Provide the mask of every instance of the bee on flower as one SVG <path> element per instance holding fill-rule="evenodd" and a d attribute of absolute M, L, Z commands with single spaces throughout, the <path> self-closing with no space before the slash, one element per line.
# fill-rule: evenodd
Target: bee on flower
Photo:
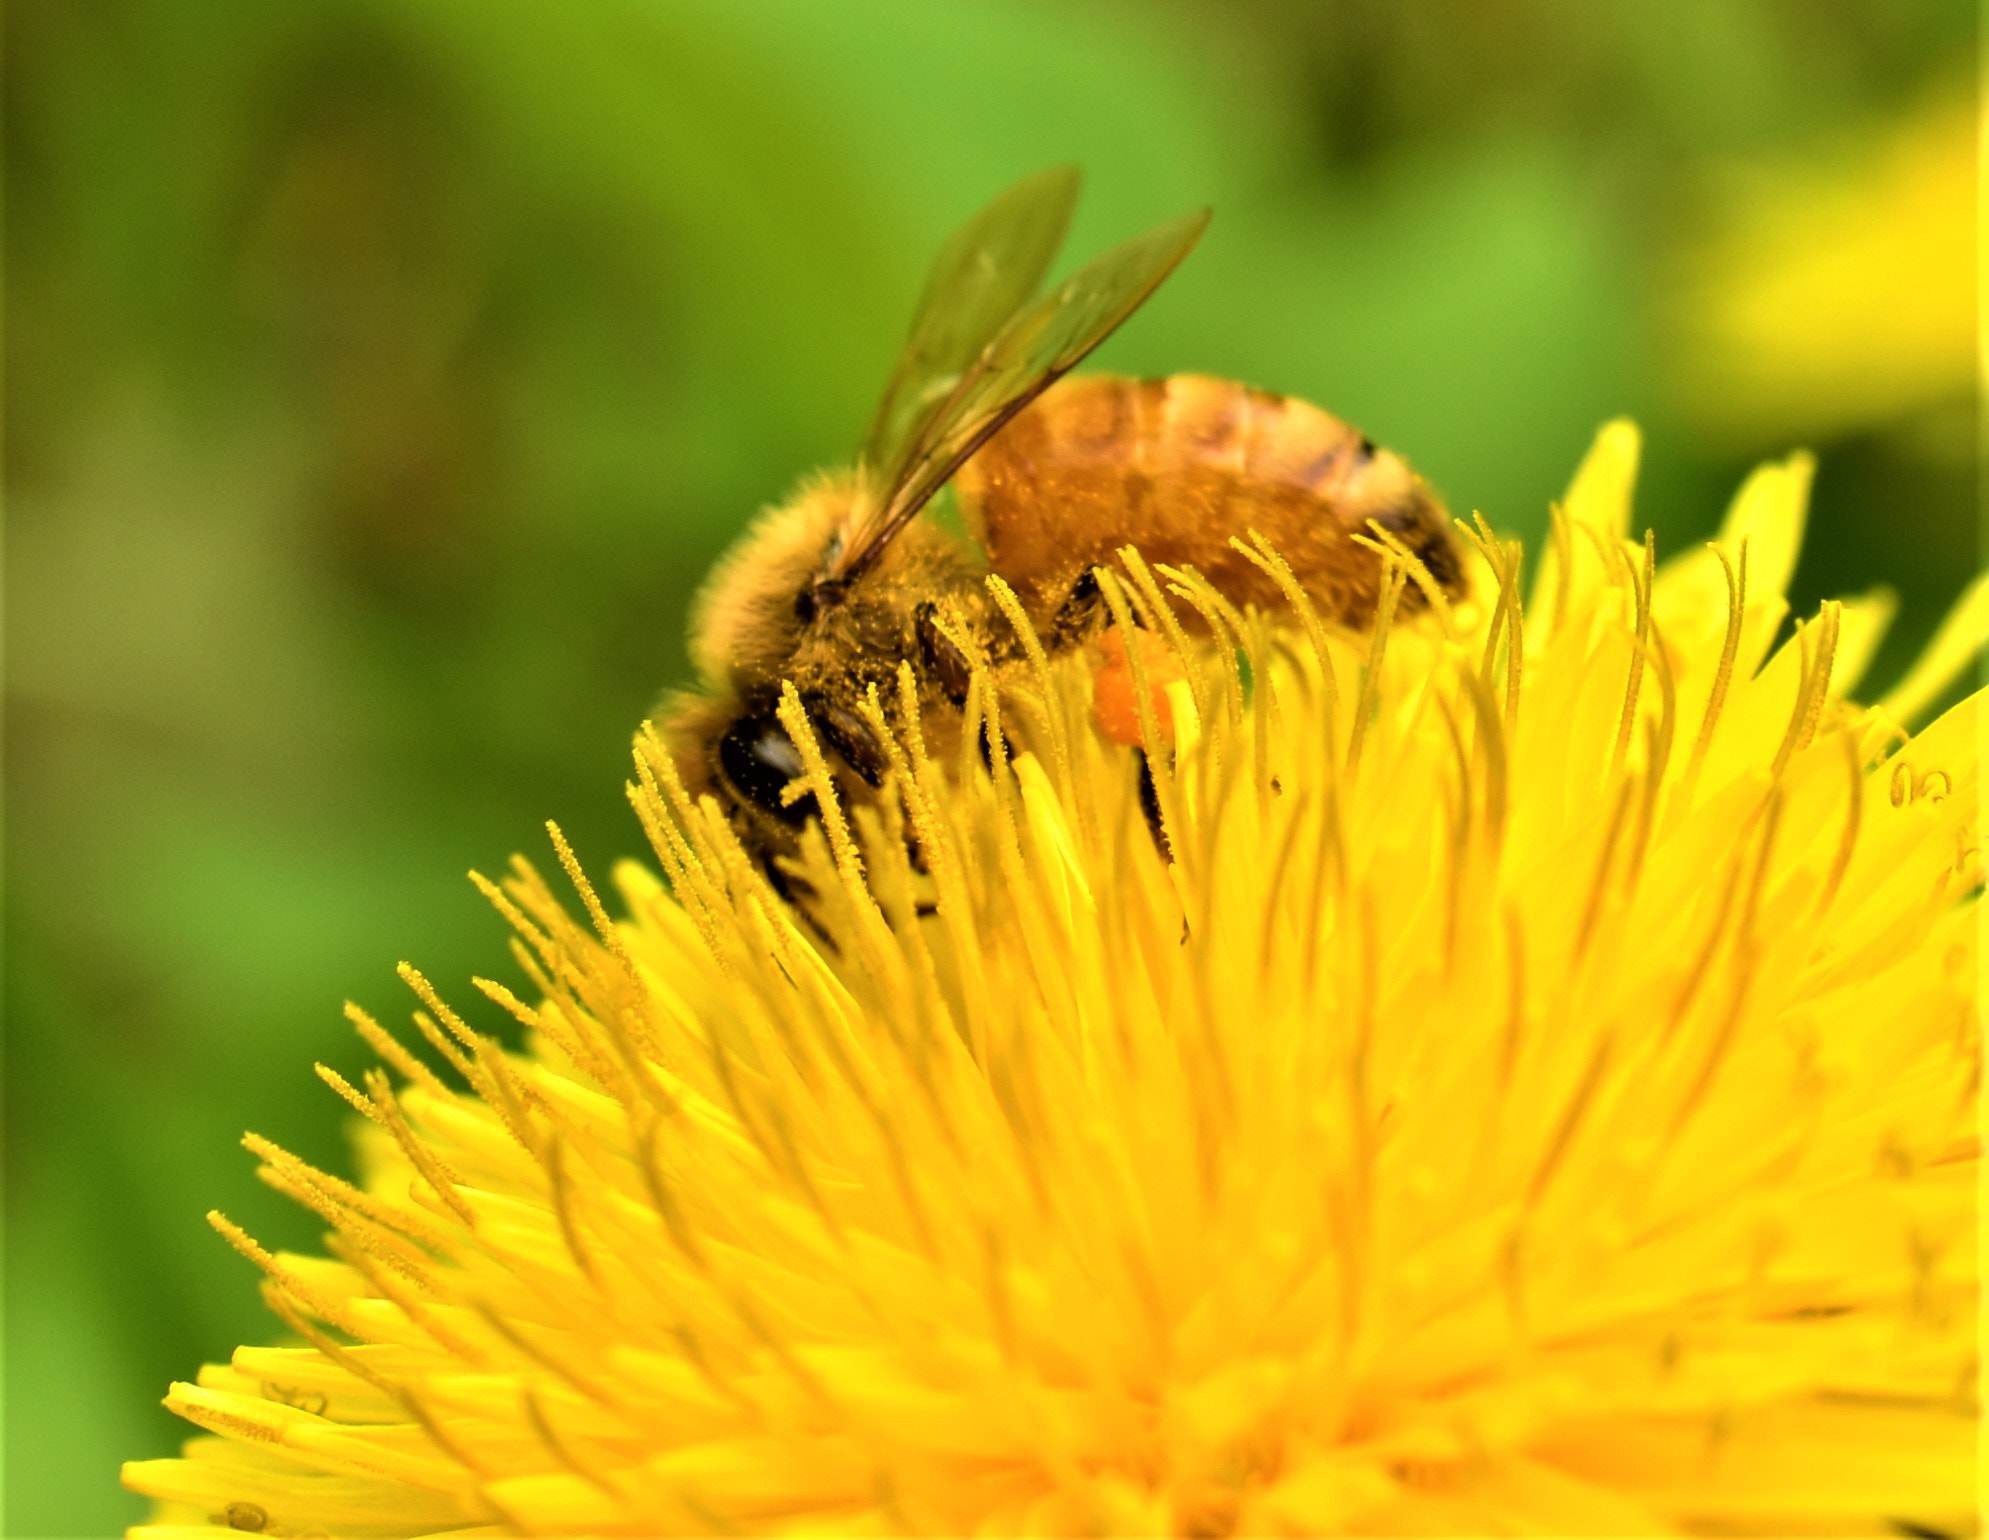
<path fill-rule="evenodd" d="M 1065 574 L 1048 609 L 999 579 L 949 588 L 958 691 L 910 625 L 899 654 L 824 704 L 787 680 L 753 703 L 726 693 L 636 740 L 631 797 L 656 865 L 622 864 L 605 898 L 554 829 L 571 902 L 524 862 L 484 890 L 510 928 L 524 988 L 474 981 L 526 1034 L 516 1052 L 476 1029 L 414 968 L 416 1049 L 352 1008 L 383 1065 L 359 1084 L 319 1071 L 363 1117 L 353 1181 L 250 1135 L 264 1178 L 326 1221 L 326 1255 L 275 1254 L 217 1214 L 290 1336 L 173 1387 L 166 1404 L 201 1430 L 180 1459 L 132 1462 L 124 1479 L 158 1506 L 136 1537 L 766 1534 L 1972 1534 L 1977 1430 L 1979 695 L 1924 722 L 1989 630 L 1989 587 L 1974 585 L 1908 677 L 1867 705 L 1855 693 L 1891 611 L 1884 594 L 1833 600 L 1783 634 L 1811 467 L 1800 455 L 1753 475 L 1711 545 L 1666 560 L 1631 532 L 1636 430 L 1603 429 L 1533 561 L 1481 522 L 1441 533 L 1422 494 L 1410 541 L 1379 517 L 1344 531 L 1361 602 L 1329 605 L 1283 543 L 1247 526 L 1194 561 L 1128 544 Z M 1042 635 L 1087 584 L 1082 636 Z M 1009 656 L 970 643 L 999 614 L 1017 638 Z M 1187 238 L 1178 231 L 1134 265 L 1142 287 Z"/>

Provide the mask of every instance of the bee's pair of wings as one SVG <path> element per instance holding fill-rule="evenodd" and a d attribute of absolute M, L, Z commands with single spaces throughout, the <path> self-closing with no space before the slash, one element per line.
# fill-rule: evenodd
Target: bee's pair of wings
<path fill-rule="evenodd" d="M 1042 298 L 1033 298 L 1063 238 L 1079 186 L 1075 168 L 1061 167 L 1032 175 L 1003 192 L 954 235 L 941 250 L 918 303 L 909 338 L 863 446 L 860 470 L 873 499 L 861 526 L 845 541 L 826 579 L 844 583 L 863 570 L 969 458 L 1009 420 L 1093 350 L 1142 304 L 1194 245 L 1209 220 L 1207 210 L 1167 223 L 1100 256 Z"/>

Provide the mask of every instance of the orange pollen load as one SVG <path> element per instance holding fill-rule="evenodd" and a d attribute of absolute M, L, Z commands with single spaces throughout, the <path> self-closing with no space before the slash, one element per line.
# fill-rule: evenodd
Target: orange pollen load
<path fill-rule="evenodd" d="M 1099 728 L 1116 743 L 1136 747 L 1142 742 L 1134 675 L 1121 631 L 1115 628 L 1107 632 L 1099 645 L 1104 659 L 1094 674 L 1094 709 Z M 1135 631 L 1155 722 L 1162 735 L 1172 737 L 1173 724 L 1166 686 L 1186 677 L 1179 658 L 1163 639 L 1149 632 Z"/>

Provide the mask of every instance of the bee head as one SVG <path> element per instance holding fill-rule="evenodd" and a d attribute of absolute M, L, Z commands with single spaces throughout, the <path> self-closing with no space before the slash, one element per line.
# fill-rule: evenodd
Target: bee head
<path fill-rule="evenodd" d="M 792 500 L 761 515 L 718 563 L 694 605 L 690 644 L 691 655 L 708 687 L 729 688 L 742 681 L 780 677 L 808 627 L 843 598 L 842 588 L 822 576 L 859 511 L 861 491 L 853 476 L 818 477 L 802 487 Z"/>

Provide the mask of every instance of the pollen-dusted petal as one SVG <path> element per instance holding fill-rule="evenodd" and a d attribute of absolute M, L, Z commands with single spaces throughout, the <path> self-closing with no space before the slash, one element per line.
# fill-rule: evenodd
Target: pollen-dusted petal
<path fill-rule="evenodd" d="M 437 1527 L 453 1526 L 460 1518 L 460 1508 L 451 1497 L 424 1494 L 403 1484 L 340 1476 L 268 1470 L 250 1473 L 237 1464 L 205 1459 L 134 1461 L 125 1469 L 128 1483 L 164 1502 L 190 1509 L 210 1518 L 219 1530 L 252 1528 L 263 1514 L 262 1527 L 331 1529 L 341 1534 L 395 1533 L 425 1521 Z"/>
<path fill-rule="evenodd" d="M 789 903 L 645 732 L 631 797 L 668 881 L 624 863 L 613 916 L 559 838 L 572 913 L 528 865 L 486 890 L 518 933 L 526 984 L 477 986 L 527 1034 L 515 1052 L 482 1038 L 411 968 L 423 1061 L 365 1017 L 354 1024 L 405 1081 L 328 1079 L 366 1117 L 353 1186 L 252 1135 L 265 1175 L 332 1228 L 328 1256 L 274 1255 L 219 1217 L 294 1338 L 208 1368 L 167 1403 L 206 1430 L 178 1461 L 134 1462 L 125 1479 L 159 1501 L 150 1534 L 554 1535 L 985 1533 L 1968 1533 L 1974 1484 L 1981 833 L 1977 697 L 1909 736 L 1849 695 L 1890 614 L 1883 594 L 1827 604 L 1770 653 L 1803 525 L 1807 461 L 1767 467 L 1741 491 L 1719 541 L 1665 566 L 1629 535 L 1636 430 L 1610 425 L 1559 510 L 1531 615 L 1514 610 L 1515 550 L 1481 533 L 1483 570 L 1507 597 L 1334 633 L 1305 612 L 1236 614 L 1193 573 L 1132 562 L 1100 583 L 1127 650 L 1138 750 L 1096 723 L 1096 655 L 1078 650 L 976 677 L 976 732 L 940 745 L 911 676 L 867 706 L 895 772 L 881 802 L 843 806 L 813 740 L 802 744 L 828 824 L 803 835 Z M 1978 590 L 1902 699 L 1924 706 L 1982 626 Z M 1224 642 L 1192 642 L 1174 602 L 1195 605 Z"/>

